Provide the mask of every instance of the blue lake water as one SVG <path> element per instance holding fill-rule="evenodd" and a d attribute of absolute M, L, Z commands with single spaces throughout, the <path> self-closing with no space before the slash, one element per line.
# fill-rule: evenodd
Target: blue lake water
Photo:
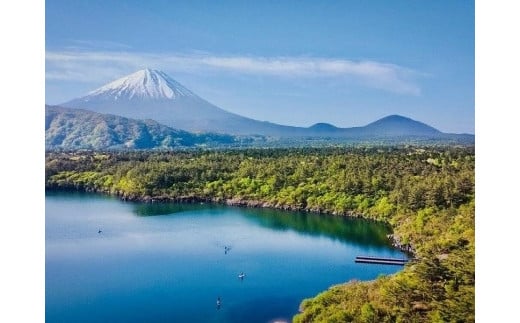
<path fill-rule="evenodd" d="M 304 298 L 311 297 L 333 285 L 354 279 L 371 280 L 382 274 L 392 274 L 403 267 L 354 263 L 356 255 L 368 255 L 406 258 L 404 254 L 392 248 L 386 239 L 387 229 L 384 225 L 366 221 L 311 214 L 262 209 L 251 209 L 210 205 L 148 204 L 124 202 L 114 198 L 99 195 L 76 193 L 46 193 L 46 278 L 45 282 L 46 304 L 46 322 L 261 322 L 290 321 Z M 246 273 L 244 279 L 237 278 L 240 272 Z M 220 308 L 215 304 L 219 296 L 221 300 Z"/>

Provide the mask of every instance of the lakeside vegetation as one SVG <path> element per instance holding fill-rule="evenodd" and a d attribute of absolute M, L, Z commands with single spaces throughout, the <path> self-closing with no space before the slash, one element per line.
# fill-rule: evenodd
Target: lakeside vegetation
<path fill-rule="evenodd" d="M 474 322 L 475 259 L 474 232 L 474 180 L 475 158 L 473 147 L 379 147 L 367 148 L 250 149 L 244 150 L 164 152 L 137 151 L 127 152 L 47 152 L 46 157 L 46 189 L 69 189 L 103 192 L 134 200 L 155 200 L 210 201 L 233 204 L 359 216 L 389 223 L 393 228 L 395 241 L 402 245 L 413 247 L 416 261 L 406 265 L 403 271 L 368 282 L 351 282 L 333 287 L 317 296 L 302 302 L 302 312 L 294 317 L 295 322 Z"/>

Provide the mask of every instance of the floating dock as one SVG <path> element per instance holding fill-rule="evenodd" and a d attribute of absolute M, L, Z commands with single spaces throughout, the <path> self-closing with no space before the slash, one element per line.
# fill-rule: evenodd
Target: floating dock
<path fill-rule="evenodd" d="M 393 265 L 400 265 L 402 266 L 406 264 L 409 260 L 407 259 L 387 258 L 374 257 L 366 256 L 358 256 L 355 258 L 355 262 L 358 263 L 380 264 Z"/>

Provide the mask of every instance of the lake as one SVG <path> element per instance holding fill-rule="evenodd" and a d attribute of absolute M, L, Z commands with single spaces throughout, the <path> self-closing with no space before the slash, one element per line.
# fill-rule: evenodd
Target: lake
<path fill-rule="evenodd" d="M 362 255 L 405 258 L 404 254 L 392 248 L 386 238 L 389 231 L 385 225 L 364 220 L 264 209 L 251 209 L 207 204 L 197 205 L 165 203 L 149 204 L 121 201 L 115 198 L 93 194 L 47 192 L 46 197 L 46 238 L 45 289 L 46 322 L 277 322 L 290 321 L 304 298 L 312 297 L 331 286 L 351 280 L 371 280 L 382 274 L 392 274 L 403 267 L 354 263 L 355 256 Z M 216 299 L 220 297 L 221 302 L 218 308 Z"/>

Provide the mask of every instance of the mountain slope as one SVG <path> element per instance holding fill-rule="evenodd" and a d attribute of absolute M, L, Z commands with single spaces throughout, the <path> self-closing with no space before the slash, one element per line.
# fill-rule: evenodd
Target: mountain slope
<path fill-rule="evenodd" d="M 401 136 L 405 135 L 422 136 L 430 136 L 441 135 L 440 131 L 430 126 L 418 121 L 413 120 L 409 118 L 397 115 L 390 115 L 369 124 L 365 126 L 363 130 L 368 133 L 376 133 L 385 136 Z"/>
<path fill-rule="evenodd" d="M 89 93 L 85 96 L 61 104 L 59 105 L 65 107 L 85 109 L 96 112 L 118 115 L 135 119 L 152 119 L 163 124 L 174 128 L 197 132 L 215 132 L 235 134 L 251 134 L 266 133 L 277 135 L 291 130 L 291 128 L 266 122 L 262 122 L 237 115 L 226 111 L 215 106 L 201 98 L 171 78 L 163 72 L 157 70 L 145 69 L 119 79 L 103 86 Z"/>
<path fill-rule="evenodd" d="M 46 105 L 45 135 L 46 149 L 62 148 L 67 149 L 97 149 L 118 148 L 141 149 L 182 147 L 225 145 L 236 144 L 238 139 L 230 135 L 210 134 L 195 134 L 180 130 L 171 129 L 152 120 L 134 120 L 118 116 L 102 114 L 84 110 L 66 108 Z"/>

